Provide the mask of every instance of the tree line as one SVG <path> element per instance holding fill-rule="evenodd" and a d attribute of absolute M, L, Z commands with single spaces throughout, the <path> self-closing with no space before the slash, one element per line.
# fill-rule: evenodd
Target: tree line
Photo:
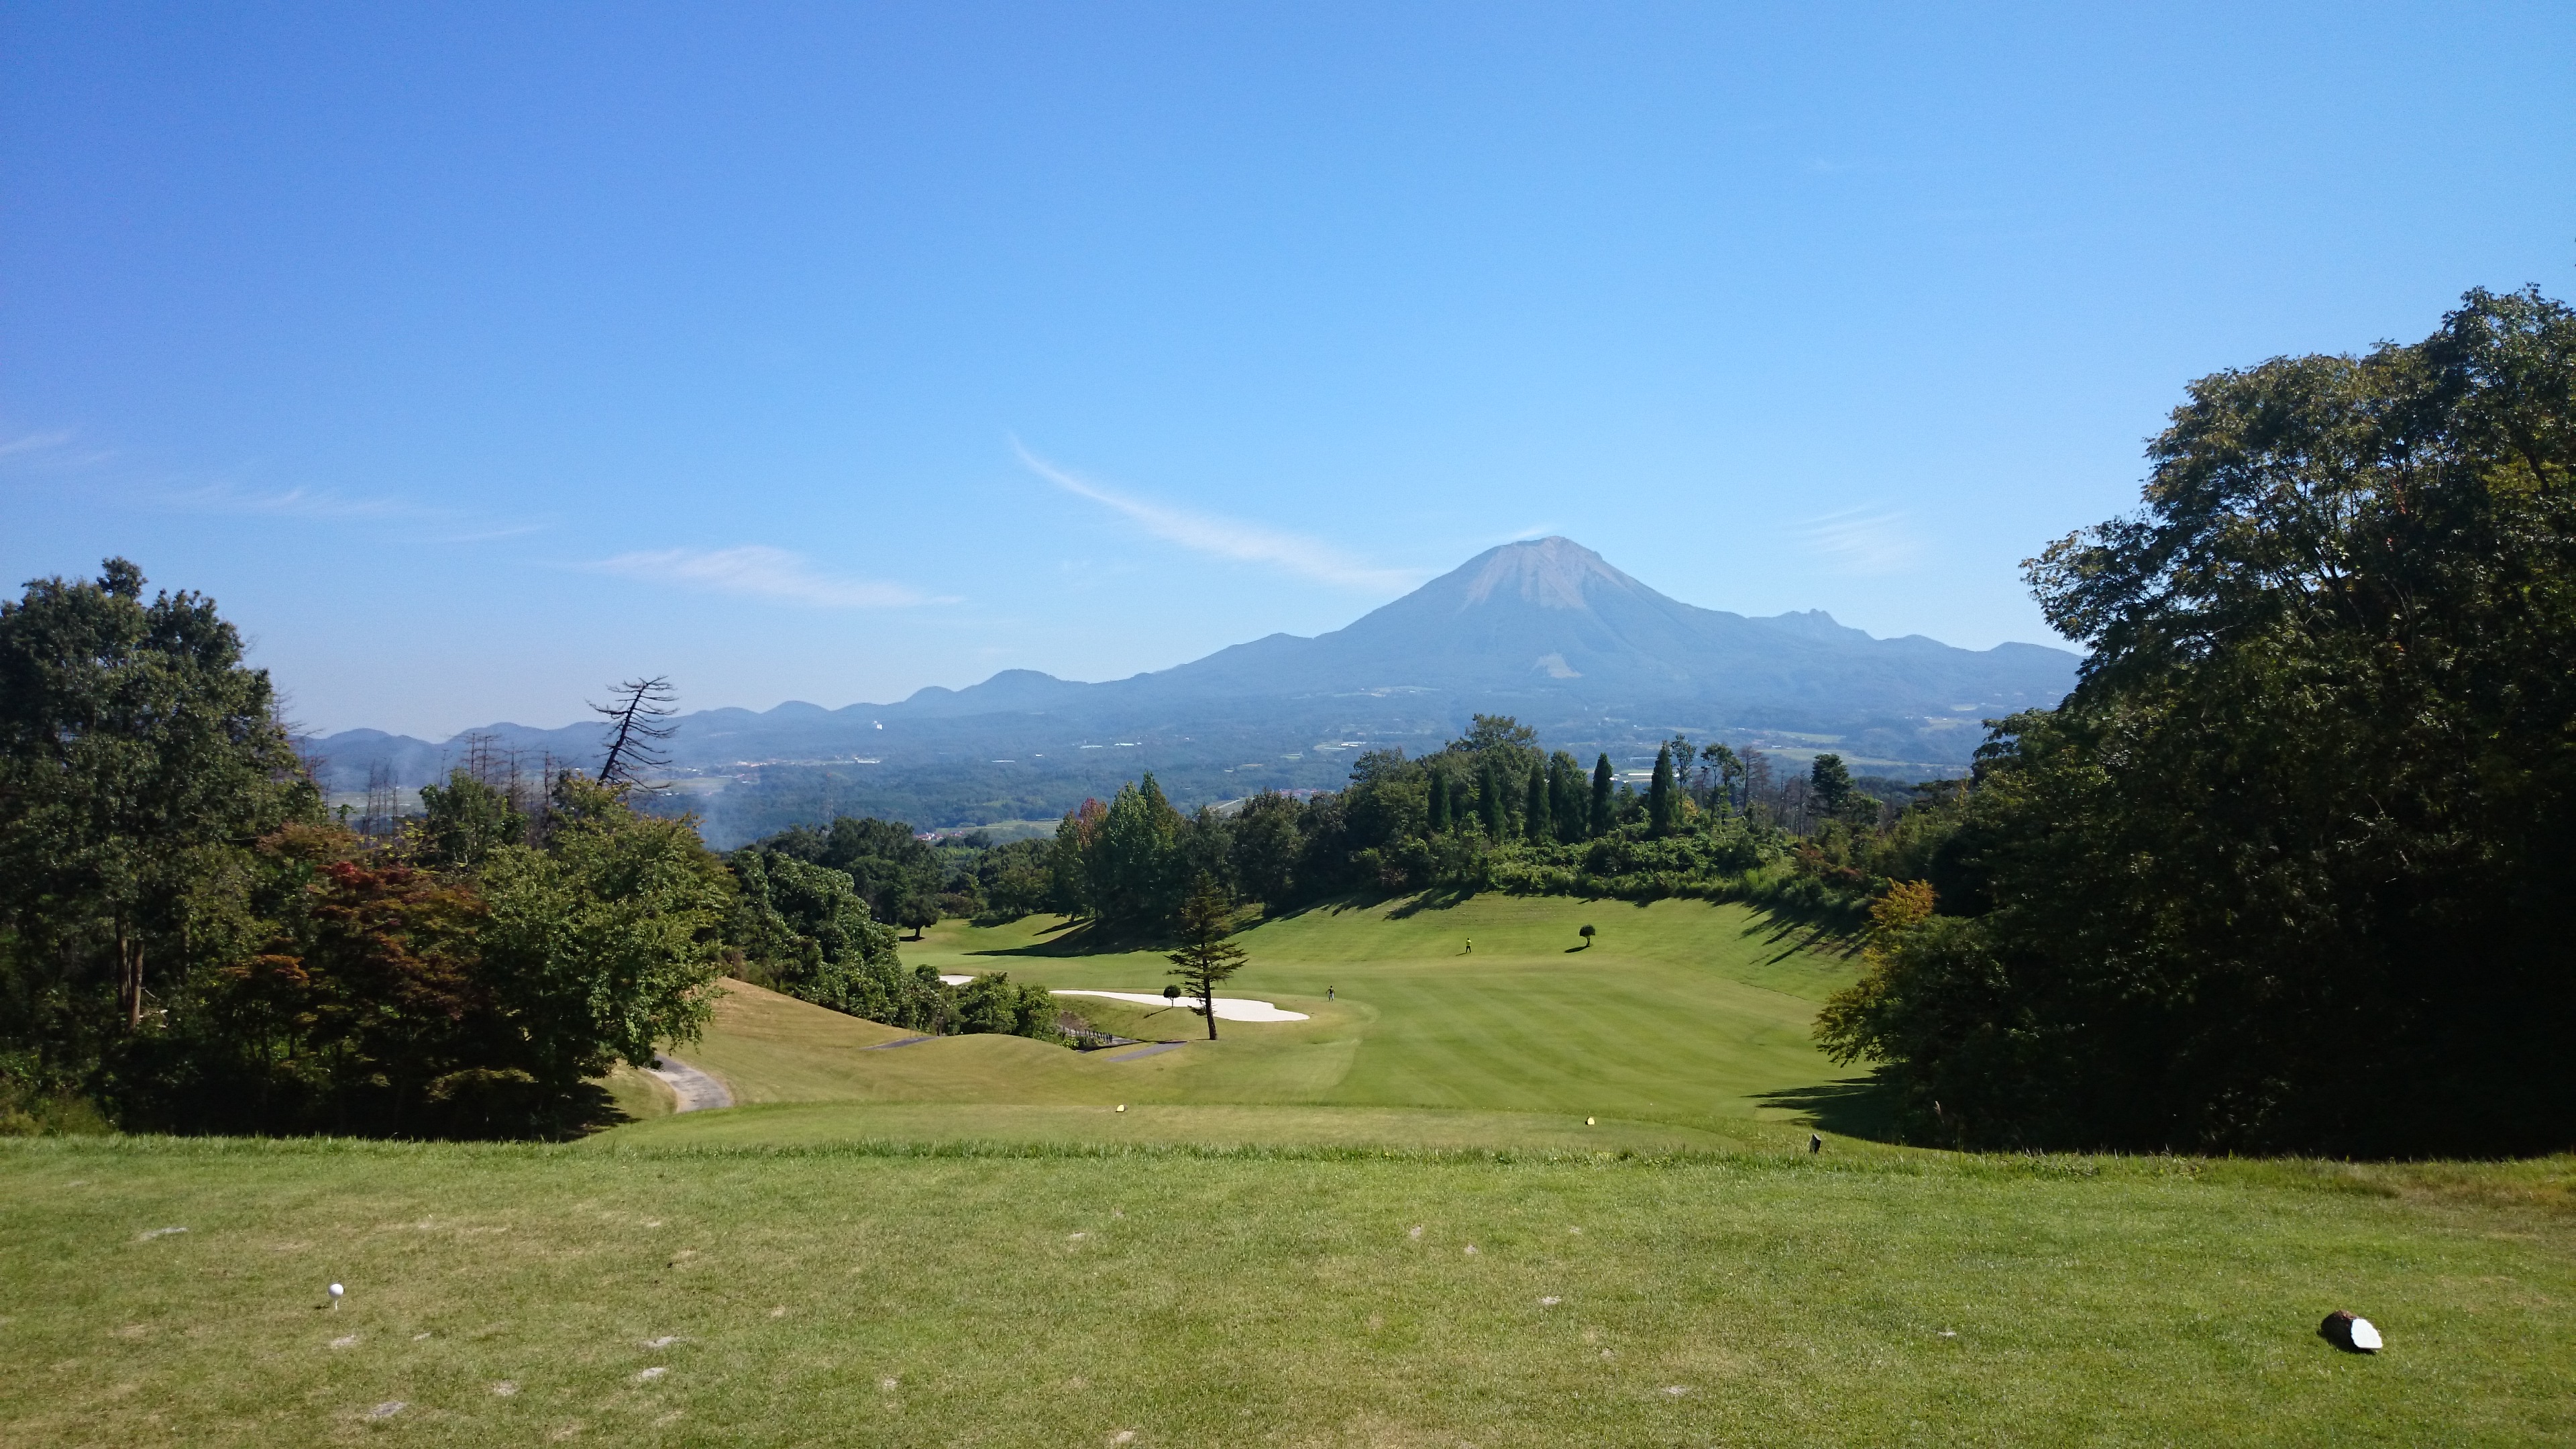
<path fill-rule="evenodd" d="M 1644 790 L 1622 780 L 1605 753 L 1587 767 L 1566 752 L 1541 750 L 1534 731 L 1506 715 L 1477 715 L 1462 736 L 1419 758 L 1391 748 L 1361 755 L 1342 790 L 1299 796 L 1268 792 L 1186 813 L 1175 807 L 1149 773 L 1064 815 L 1053 837 L 982 849 L 969 836 L 939 898 L 950 911 L 1004 918 L 1052 910 L 1121 937 L 1171 935 L 1200 883 L 1275 913 L 1343 895 L 1500 890 L 1650 898 L 1667 895 L 1730 896 L 1779 886 L 1793 848 L 1873 826 L 1914 791 L 1892 780 L 1853 776 L 1838 755 L 1820 755 L 1802 772 L 1779 771 L 1761 751 L 1676 737 L 1662 744 Z M 771 839 L 819 839 L 811 830 Z"/>

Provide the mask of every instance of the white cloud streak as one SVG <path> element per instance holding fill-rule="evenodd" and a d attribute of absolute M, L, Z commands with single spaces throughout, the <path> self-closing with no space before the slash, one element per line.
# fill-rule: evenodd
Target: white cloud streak
<path fill-rule="evenodd" d="M 1111 491 L 1036 456 L 1014 440 L 1016 455 L 1031 471 L 1068 492 L 1104 506 L 1128 518 L 1152 536 L 1190 550 L 1221 558 L 1264 564 L 1338 587 L 1374 591 L 1412 587 L 1425 577 L 1417 572 L 1374 566 L 1324 542 L 1260 525 L 1142 501 Z"/>
<path fill-rule="evenodd" d="M 1810 551 L 1826 559 L 1841 573 L 1861 575 L 1885 575 L 1905 572 L 1921 551 L 1921 544 L 1904 511 L 1863 507 L 1842 510 L 1805 521 L 1796 530 Z"/>
<path fill-rule="evenodd" d="M 288 518 L 333 523 L 413 525 L 405 535 L 415 543 L 460 544 L 498 540 L 539 532 L 554 525 L 547 517 L 503 519 L 456 507 L 423 505 L 399 497 L 358 495 L 303 485 L 261 490 L 247 487 L 229 476 L 202 482 L 202 476 L 124 466 L 101 473 L 100 466 L 116 462 L 120 456 L 114 449 L 74 448 L 77 435 L 69 429 L 0 437 L 0 478 L 30 480 L 48 475 L 77 476 L 91 499 L 121 507 L 147 511 Z"/>
<path fill-rule="evenodd" d="M 659 584 L 819 608 L 844 609 L 909 607 L 958 600 L 931 596 L 905 585 L 829 575 L 814 570 L 800 554 L 764 545 L 744 545 L 710 550 L 680 548 L 626 553 L 580 566 L 587 570 Z"/>
<path fill-rule="evenodd" d="M 0 459 L 51 451 L 67 445 L 74 436 L 68 429 L 48 432 L 33 433 L 0 442 Z"/>
<path fill-rule="evenodd" d="M 352 498 L 322 490 L 297 487 L 262 493 L 247 492 L 225 482 L 163 495 L 166 504 L 187 511 L 278 516 L 332 520 L 387 519 L 446 519 L 454 516 L 449 510 L 424 508 L 390 498 Z"/>

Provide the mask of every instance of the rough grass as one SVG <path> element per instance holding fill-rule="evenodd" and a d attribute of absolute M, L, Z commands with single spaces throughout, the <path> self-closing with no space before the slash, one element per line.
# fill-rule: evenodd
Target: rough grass
<path fill-rule="evenodd" d="M 2576 1436 L 2576 1236 L 2564 1204 L 2571 1163 L 2424 1167 L 1764 1153 L 1667 1157 L 1481 1152 L 893 1144 L 801 1149 L 665 1148 L 619 1134 L 578 1148 L 71 1139 L 0 1143 L 1 1443 L 259 1445 L 408 1440 L 444 1444 L 1761 1444 L 2564 1443 Z M 2390 1338 L 2379 1358 L 2339 1355 L 2313 1329 L 2336 1306 L 2373 1316 Z M 320 1306 L 333 1279 L 351 1289 L 339 1311 Z"/>

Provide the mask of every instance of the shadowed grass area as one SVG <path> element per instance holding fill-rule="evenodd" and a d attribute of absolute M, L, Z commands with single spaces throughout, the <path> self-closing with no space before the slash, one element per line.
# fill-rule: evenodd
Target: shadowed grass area
<path fill-rule="evenodd" d="M 1658 1158 L 1089 1146 L 890 1145 L 800 1149 L 668 1148 L 648 1125 L 572 1147 L 62 1140 L 0 1143 L 0 1355 L 0 1442 L 291 1446 L 392 1435 L 443 1444 L 1104 1444 L 1653 1444 L 2565 1443 L 2576 1434 L 2576 1235 L 2566 1208 L 2570 1163 L 2410 1167 L 1763 1152 Z M 2313 1330 L 2334 1306 L 2373 1316 L 2390 1342 L 2376 1359 L 2337 1354 Z M 321 1307 L 331 1280 L 350 1285 L 343 1309 Z"/>

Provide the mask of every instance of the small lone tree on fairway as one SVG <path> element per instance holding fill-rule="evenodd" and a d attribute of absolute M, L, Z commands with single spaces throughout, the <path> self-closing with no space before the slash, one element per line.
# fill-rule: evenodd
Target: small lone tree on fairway
<path fill-rule="evenodd" d="M 1586 924 L 1579 928 L 1578 934 L 1583 940 L 1585 947 L 1588 948 L 1596 934 L 1594 925 Z"/>
<path fill-rule="evenodd" d="M 912 931 L 912 940 L 919 941 L 928 925 L 935 924 L 941 919 L 941 911 L 937 900 L 925 891 L 916 890 L 906 894 L 897 904 L 894 912 L 896 923 Z"/>
<path fill-rule="evenodd" d="M 1232 931 L 1233 904 L 1211 876 L 1201 874 L 1183 904 L 1177 925 L 1181 948 L 1168 954 L 1175 967 L 1168 974 L 1179 978 L 1191 994 L 1197 997 L 1206 1016 L 1209 1040 L 1217 1040 L 1218 1033 L 1213 1004 L 1216 987 L 1244 966 L 1247 953 L 1226 938 Z"/>

